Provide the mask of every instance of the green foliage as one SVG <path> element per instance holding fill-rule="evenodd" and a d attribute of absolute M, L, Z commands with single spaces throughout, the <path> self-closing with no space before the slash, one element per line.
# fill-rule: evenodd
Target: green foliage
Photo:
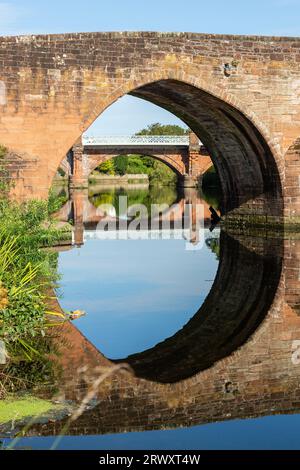
<path fill-rule="evenodd" d="M 50 216 L 56 212 L 68 201 L 68 197 L 67 193 L 64 190 L 60 192 L 62 193 L 56 194 L 56 192 L 52 188 L 49 193 L 48 202 L 48 215 Z"/>
<path fill-rule="evenodd" d="M 176 185 L 177 181 L 177 177 L 176 173 L 164 164 L 158 161 L 154 161 L 153 169 L 152 170 L 149 174 L 150 184 L 153 185 Z"/>
<path fill-rule="evenodd" d="M 46 293 L 54 286 L 57 280 L 57 253 L 42 249 L 42 247 L 51 245 L 59 240 L 60 232 L 54 228 L 49 212 L 50 203 L 46 201 L 32 201 L 23 204 L 11 203 L 6 200 L 0 203 L 0 218 L 1 222 L 0 237 L 0 286 L 2 286 L 2 294 L 5 298 L 0 305 L 0 337 L 7 338 L 6 342 L 16 342 L 27 341 L 28 337 L 44 334 L 44 324 L 47 299 Z"/>
<path fill-rule="evenodd" d="M 115 173 L 114 164 L 112 160 L 110 159 L 98 166 L 97 170 L 101 173 L 107 174 L 110 175 L 114 175 Z"/>
<path fill-rule="evenodd" d="M 37 386 L 47 386 L 55 384 L 55 379 L 59 373 L 59 369 L 53 359 L 54 355 L 57 355 L 57 349 L 54 345 L 52 335 L 48 334 L 45 336 L 40 335 L 33 338 L 28 337 L 26 341 L 8 343 L 8 353 L 10 359 L 7 364 L 0 372 L 0 396 L 4 397 L 9 393 L 23 392 L 31 390 Z"/>
<path fill-rule="evenodd" d="M 150 184 L 169 185 L 175 185 L 177 181 L 177 175 L 165 164 L 156 160 L 152 157 L 140 155 L 120 155 L 102 164 L 97 169 L 102 173 L 122 176 L 128 174 L 145 174 L 149 176 Z M 112 165 L 108 167 L 108 162 Z M 112 166 L 113 170 L 110 169 Z"/>
<path fill-rule="evenodd" d="M 150 184 L 169 185 L 175 185 L 177 181 L 177 174 L 165 164 L 149 156 L 130 154 L 132 155 L 120 155 L 101 164 L 97 169 L 100 173 L 122 176 L 128 174 L 146 174 L 149 176 Z M 135 135 L 185 135 L 189 133 L 189 129 L 177 125 L 169 124 L 163 125 L 159 123 L 153 123 L 140 131 Z"/>
<path fill-rule="evenodd" d="M 119 155 L 112 160 L 115 174 L 118 175 L 122 176 L 128 173 L 128 162 L 129 156 L 125 155 Z"/>
<path fill-rule="evenodd" d="M 4 196 L 0 200 L 0 339 L 5 346 L 9 358 L 7 364 L 0 368 L 0 398 L 6 397 L 8 393 L 20 390 L 31 389 L 38 383 L 43 384 L 53 382 L 54 376 L 53 364 L 49 358 L 49 353 L 53 354 L 52 340 L 48 332 L 48 327 L 54 324 L 48 319 L 55 315 L 60 315 L 49 311 L 49 296 L 58 281 L 57 268 L 57 253 L 44 248 L 57 243 L 62 237 L 62 232 L 56 228 L 55 219 L 50 215 L 58 209 L 63 200 L 51 193 L 48 201 L 31 201 L 21 204 L 11 202 Z"/>
<path fill-rule="evenodd" d="M 184 128 L 178 125 L 169 124 L 163 125 L 159 123 L 154 123 L 150 125 L 138 132 L 136 135 L 185 135 L 189 133 L 189 128 Z"/>
<path fill-rule="evenodd" d="M 220 258 L 220 243 L 219 239 L 214 238 L 210 238 L 206 240 L 206 244 L 210 249 L 216 256 L 216 259 L 219 260 Z"/>
<path fill-rule="evenodd" d="M 170 206 L 176 202 L 177 194 L 175 187 L 164 186 L 166 187 L 151 186 L 150 189 L 116 189 L 106 190 L 92 196 L 91 199 L 92 203 L 97 207 L 103 204 L 110 204 L 115 207 L 117 216 L 123 216 L 119 206 L 119 196 L 127 196 L 127 203 L 128 207 L 137 204 L 142 204 L 147 207 L 149 216 L 151 213 L 151 204 L 167 204 Z"/>
<path fill-rule="evenodd" d="M 25 396 L 21 398 L 8 398 L 0 403 L 0 424 L 4 424 L 9 422 L 13 422 L 17 420 L 21 420 L 25 418 L 36 416 L 40 416 L 49 413 L 50 411 L 59 410 L 62 408 L 62 405 L 56 405 L 50 401 L 29 396 Z"/>

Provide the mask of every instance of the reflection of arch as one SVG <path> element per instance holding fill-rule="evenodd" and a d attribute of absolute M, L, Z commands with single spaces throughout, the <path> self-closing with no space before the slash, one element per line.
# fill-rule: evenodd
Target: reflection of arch
<path fill-rule="evenodd" d="M 228 356 L 247 341 L 264 319 L 272 303 L 277 290 L 281 273 L 282 259 L 277 256 L 277 249 L 265 256 L 249 250 L 223 232 L 220 241 L 220 259 L 218 271 L 212 288 L 201 308 L 180 331 L 148 350 L 134 354 L 124 359 L 111 361 L 115 363 L 128 363 L 138 377 L 161 383 L 170 383 L 177 382 L 192 376 L 199 372 L 209 368 L 218 361 Z"/>
<path fill-rule="evenodd" d="M 284 253 L 280 239 L 251 238 L 246 235 L 239 236 L 243 244 L 223 235 L 221 239 L 221 260 L 218 274 L 220 291 L 214 290 L 215 300 L 220 307 L 218 313 L 211 298 L 210 303 L 214 317 L 210 325 L 208 312 L 202 326 L 206 345 L 213 346 L 205 338 L 215 334 L 213 327 L 218 327 L 222 337 L 222 327 L 225 323 L 224 342 L 219 344 L 224 353 L 226 349 L 226 337 L 235 349 L 244 332 L 252 332 L 268 311 L 267 318 L 247 343 L 232 354 L 218 361 L 210 368 L 194 376 L 175 383 L 156 383 L 154 358 L 159 366 L 158 373 L 162 370 L 160 357 L 153 357 L 152 369 L 149 362 L 145 364 L 152 373 L 151 381 L 142 379 L 124 371 L 115 374 L 100 385 L 97 394 L 99 405 L 85 411 L 83 415 L 70 426 L 69 435 L 98 434 L 159 429 L 183 426 L 187 427 L 217 421 L 258 417 L 282 412 L 289 413 L 299 411 L 299 365 L 292 364 L 289 338 L 299 338 L 300 324 L 299 318 L 284 307 L 284 299 L 282 291 L 284 276 L 278 286 L 281 267 L 281 257 Z M 63 364 L 64 376 L 59 384 L 60 388 L 69 399 L 82 401 L 90 387 L 99 377 L 97 366 L 108 367 L 111 363 L 79 332 L 74 324 L 66 323 L 63 327 L 63 337 L 68 343 L 59 357 Z M 196 364 L 195 352 L 186 340 L 186 348 L 178 342 L 177 357 L 179 380 L 182 375 L 183 358 L 187 366 Z M 35 425 L 33 433 L 48 435 L 58 434 L 58 429 L 64 429 L 64 422 L 41 425 Z M 197 340 L 189 329 L 186 339 L 196 346 Z M 222 304 L 224 297 L 220 298 L 223 289 L 230 294 L 228 301 Z M 212 348 L 207 348 L 207 359 L 213 359 Z M 87 370 L 86 375 L 77 372 L 84 366 Z M 255 267 L 248 269 L 248 262 L 254 262 Z M 176 373 L 176 365 L 171 363 L 172 372 Z M 293 250 L 286 253 L 288 257 L 293 257 Z M 133 361 L 134 372 L 138 371 Z M 232 327 L 233 335 L 228 334 Z M 173 346 L 174 354 L 176 345 L 174 341 Z M 225 285 L 220 285 L 223 278 Z M 200 345 L 204 351 L 205 345 Z"/>
<path fill-rule="evenodd" d="M 125 362 L 130 364 L 137 376 L 155 381 L 169 383 L 184 379 L 212 366 L 215 362 L 227 356 L 243 344 L 252 334 L 267 314 L 277 289 L 281 272 L 281 260 L 274 256 L 265 258 L 250 251 L 223 233 L 221 239 L 219 268 L 212 288 L 204 303 L 199 310 L 183 328 L 172 337 L 165 340 L 149 350 L 129 356 L 128 358 L 112 362 Z"/>
<path fill-rule="evenodd" d="M 134 155 L 149 157 L 159 161 L 167 165 L 171 170 L 175 172 L 177 176 L 182 175 L 186 173 L 186 167 L 188 156 L 183 151 L 181 155 L 177 154 L 177 155 L 156 154 L 149 154 L 149 152 L 138 149 L 138 152 Z M 110 154 L 106 153 L 106 154 L 90 157 L 92 156 L 88 156 L 90 163 L 88 167 L 89 174 L 93 172 L 100 164 L 108 160 L 116 158 L 118 156 L 125 156 L 129 154 L 123 150 L 121 153 L 115 154 L 116 153 Z"/>

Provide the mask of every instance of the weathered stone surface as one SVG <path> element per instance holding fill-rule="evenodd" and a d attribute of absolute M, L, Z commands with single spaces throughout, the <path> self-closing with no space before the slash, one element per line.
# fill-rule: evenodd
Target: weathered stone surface
<path fill-rule="evenodd" d="M 23 167 L 15 176 L 15 194 L 21 197 L 45 197 L 58 166 L 73 144 L 98 116 L 117 99 L 127 93 L 149 100 L 169 110 L 185 121 L 204 143 L 219 174 L 224 194 L 224 213 L 242 207 L 242 214 L 258 213 L 289 219 L 300 215 L 300 194 L 297 186 L 289 193 L 285 184 L 286 173 L 285 154 L 299 137 L 300 111 L 300 85 L 299 38 L 251 37 L 180 33 L 91 33 L 0 38 L 0 142 L 21 155 L 28 161 L 35 161 L 35 167 Z M 297 168 L 290 158 L 289 166 Z"/>

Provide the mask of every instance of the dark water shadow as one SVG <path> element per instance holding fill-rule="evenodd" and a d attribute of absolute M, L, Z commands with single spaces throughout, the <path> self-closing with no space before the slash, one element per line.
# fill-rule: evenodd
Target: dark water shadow
<path fill-rule="evenodd" d="M 112 362 L 117 363 L 124 362 L 129 364 L 137 376 L 145 379 L 163 383 L 170 383 L 177 382 L 192 376 L 210 367 L 217 361 L 227 356 L 244 344 L 255 331 L 267 314 L 276 293 L 281 273 L 282 259 L 275 251 L 266 255 L 250 250 L 222 231 L 220 239 L 220 261 L 216 277 L 210 292 L 200 309 L 186 325 L 174 335 L 149 349 Z"/>

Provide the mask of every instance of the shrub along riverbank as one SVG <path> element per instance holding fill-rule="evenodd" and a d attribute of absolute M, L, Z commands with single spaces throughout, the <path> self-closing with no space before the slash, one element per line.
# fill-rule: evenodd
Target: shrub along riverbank
<path fill-rule="evenodd" d="M 50 318 L 54 318 L 59 314 L 49 311 L 49 302 L 51 294 L 58 281 L 57 268 L 57 253 L 45 248 L 57 244 L 63 237 L 71 235 L 66 232 L 56 228 L 56 222 L 52 215 L 59 205 L 59 201 L 51 196 L 48 201 L 32 201 L 21 204 L 10 202 L 5 196 L 0 200 L 0 352 L 0 398 L 4 397 L 7 393 L 27 389 L 39 382 L 44 383 L 46 378 L 51 377 L 51 364 L 47 357 L 51 349 L 51 334 L 47 331 L 51 324 Z"/>

